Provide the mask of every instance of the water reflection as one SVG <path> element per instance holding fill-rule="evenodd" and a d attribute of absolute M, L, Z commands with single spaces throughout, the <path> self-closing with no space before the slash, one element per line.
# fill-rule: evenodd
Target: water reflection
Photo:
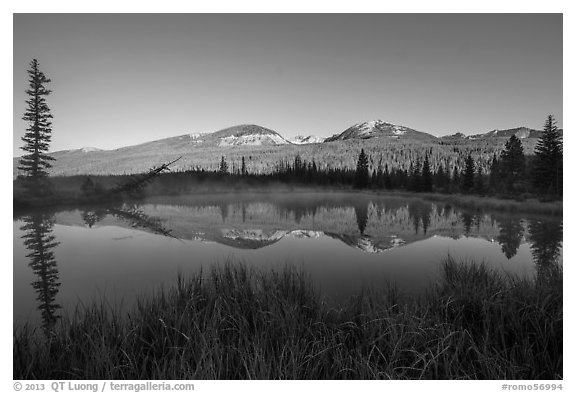
<path fill-rule="evenodd" d="M 416 201 L 408 204 L 408 213 L 411 220 L 413 224 L 415 234 L 419 234 L 420 224 L 422 225 L 422 231 L 425 236 L 431 223 L 432 206 L 430 203 L 426 203 L 423 201 Z"/>
<path fill-rule="evenodd" d="M 36 299 L 38 303 L 37 309 L 41 311 L 42 326 L 45 333 L 48 334 L 60 316 L 55 313 L 62 307 L 56 301 L 56 296 L 58 293 L 60 285 L 58 268 L 53 249 L 59 245 L 55 237 L 52 233 L 54 225 L 54 214 L 34 214 L 22 218 L 24 225 L 19 229 L 25 233 L 22 237 L 24 246 L 30 251 L 26 256 L 30 261 L 28 265 L 32 270 L 38 279 L 31 284 L 37 294 Z"/>
<path fill-rule="evenodd" d="M 508 217 L 502 219 L 499 223 L 500 232 L 496 239 L 501 246 L 501 249 L 507 259 L 510 259 L 516 255 L 524 236 L 524 228 L 520 219 Z"/>
<path fill-rule="evenodd" d="M 354 207 L 358 229 L 361 235 L 364 235 L 364 233 L 368 220 L 368 204 L 355 204 Z"/>
<path fill-rule="evenodd" d="M 87 226 L 91 229 L 95 224 L 104 219 L 107 215 L 111 215 L 123 221 L 128 223 L 131 227 L 145 229 L 150 231 L 153 233 L 173 237 L 172 231 L 165 228 L 160 218 L 151 216 L 145 213 L 136 205 L 124 205 L 120 207 L 107 207 L 94 210 L 86 210 L 82 212 L 82 218 Z"/>
<path fill-rule="evenodd" d="M 227 218 L 228 218 L 229 212 L 228 203 L 221 203 L 219 204 L 221 219 L 222 219 L 222 223 L 225 223 Z"/>
<path fill-rule="evenodd" d="M 464 236 L 469 237 L 471 233 L 471 228 L 472 224 L 474 221 L 474 216 L 468 212 L 463 212 L 461 216 L 463 225 L 464 232 Z"/>
<path fill-rule="evenodd" d="M 267 201 L 245 201 L 223 197 L 210 200 L 201 200 L 183 205 L 153 205 L 156 216 L 149 214 L 150 205 L 127 205 L 88 210 L 82 213 L 83 221 L 89 228 L 109 215 L 128 223 L 131 227 L 144 229 L 153 233 L 185 239 L 198 239 L 216 242 L 240 249 L 256 249 L 269 246 L 298 231 L 312 231 L 335 238 L 352 247 L 368 252 L 380 252 L 388 249 L 413 243 L 437 235 L 457 239 L 461 236 L 494 240 L 500 245 L 503 255 L 508 259 L 515 257 L 522 243 L 526 241 L 527 223 L 517 216 L 456 209 L 448 204 L 442 206 L 421 200 L 404 201 L 399 199 L 373 200 L 368 198 L 353 200 L 326 199 L 312 200 L 291 199 Z M 542 258 L 558 257 L 562 246 L 561 220 L 542 221 L 532 220 L 530 224 L 531 241 L 537 250 L 542 239 L 555 244 L 555 253 L 544 247 Z M 539 226 L 556 226 L 541 234 L 537 235 Z M 217 222 L 209 218 L 215 213 L 220 217 Z M 534 251 L 536 260 L 541 252 Z M 165 223 L 175 228 L 167 230 Z"/>
<path fill-rule="evenodd" d="M 59 307 L 57 300 L 66 307 L 76 301 L 75 295 L 86 292 L 91 285 L 113 285 L 125 294 L 129 288 L 136 290 L 153 286 L 163 274 L 167 281 L 177 269 L 194 269 L 201 265 L 230 259 L 267 266 L 276 266 L 287 261 L 302 263 L 337 294 L 354 293 L 357 281 L 387 278 L 417 287 L 429 283 L 426 275 L 436 274 L 438 262 L 449 253 L 463 259 L 485 260 L 497 269 L 544 277 L 554 271 L 562 254 L 562 223 L 560 219 L 541 219 L 513 214 L 467 210 L 454 206 L 411 199 L 350 194 L 337 196 L 327 194 L 322 196 L 281 195 L 271 196 L 212 195 L 207 197 L 153 198 L 137 205 L 94 206 L 80 210 L 63 210 L 54 214 L 33 214 L 14 218 L 24 223 L 15 225 L 15 237 L 23 237 L 24 245 L 15 241 L 15 247 L 25 247 L 26 253 L 15 252 L 14 267 L 21 266 L 28 275 L 31 267 L 35 275 L 34 292 L 29 287 L 28 278 L 16 282 L 30 291 L 25 310 L 40 309 L 46 331 L 56 321 Z M 58 267 L 67 273 L 64 292 L 59 286 Z M 183 239 L 179 243 L 147 235 L 143 232 Z M 52 229 L 61 242 L 57 265 L 53 252 L 59 244 L 52 233 Z M 129 230 L 141 230 L 137 237 Z M 119 238 L 126 239 L 122 242 L 112 241 Z M 27 259 L 22 263 L 24 253 Z"/>
<path fill-rule="evenodd" d="M 558 262 L 562 246 L 562 241 L 563 227 L 561 222 L 542 220 L 529 220 L 528 229 L 532 243 L 530 247 L 537 269 L 537 277 L 542 280 L 547 276 L 556 272 L 558 267 Z"/>

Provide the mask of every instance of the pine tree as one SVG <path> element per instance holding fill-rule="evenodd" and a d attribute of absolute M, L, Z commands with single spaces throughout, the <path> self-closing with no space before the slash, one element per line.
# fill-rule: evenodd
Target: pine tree
<path fill-rule="evenodd" d="M 516 193 L 521 191 L 525 175 L 525 158 L 522 143 L 515 135 L 512 135 L 505 145 L 505 150 L 501 153 L 500 166 L 500 178 L 503 183 L 504 191 L 509 194 Z"/>
<path fill-rule="evenodd" d="M 45 97 L 52 93 L 44 86 L 52 81 L 40 71 L 38 61 L 33 59 L 28 70 L 29 82 L 29 88 L 25 92 L 30 98 L 26 100 L 27 108 L 22 119 L 29 122 L 29 126 L 26 130 L 25 134 L 21 139 L 26 143 L 21 149 L 28 153 L 22 156 L 18 169 L 24 171 L 28 179 L 33 181 L 30 186 L 37 191 L 42 191 L 37 188 L 41 184 L 40 180 L 48 176 L 47 169 L 52 167 L 51 162 L 54 158 L 46 154 L 49 149 L 49 144 L 51 140 L 52 125 L 51 120 L 52 116 Z"/>
<path fill-rule="evenodd" d="M 241 173 L 242 175 L 246 175 L 247 173 L 246 167 L 245 160 L 244 156 L 242 156 L 241 167 Z"/>
<path fill-rule="evenodd" d="M 364 149 L 362 149 L 358 159 L 356 171 L 355 176 L 355 188 L 366 188 L 368 184 L 369 180 L 368 159 L 367 155 L 365 154 Z"/>
<path fill-rule="evenodd" d="M 417 192 L 421 192 L 422 190 L 422 165 L 420 161 L 420 159 L 417 159 L 416 163 L 413 167 L 413 169 L 410 176 L 409 183 L 409 189 L 412 191 Z"/>
<path fill-rule="evenodd" d="M 377 168 L 376 179 L 376 187 L 380 189 L 383 188 L 384 188 L 384 175 L 382 163 L 382 157 L 380 157 Z"/>
<path fill-rule="evenodd" d="M 485 187 L 484 183 L 482 167 L 478 166 L 477 171 L 474 182 L 474 192 L 477 194 L 483 195 L 485 191 Z"/>
<path fill-rule="evenodd" d="M 224 156 L 222 156 L 219 168 L 219 172 L 225 174 L 229 173 L 228 172 L 228 165 L 226 161 Z"/>
<path fill-rule="evenodd" d="M 490 167 L 489 184 L 490 191 L 497 194 L 500 190 L 501 179 L 500 178 L 500 163 L 497 158 L 496 153 L 494 153 Z"/>
<path fill-rule="evenodd" d="M 562 139 L 558 130 L 554 117 L 549 115 L 545 124 L 542 137 L 539 139 L 535 148 L 535 156 L 532 174 L 532 181 L 535 188 L 539 193 L 544 193 L 558 196 L 562 195 L 563 152 Z"/>
<path fill-rule="evenodd" d="M 462 191 L 465 193 L 470 193 L 473 189 L 475 182 L 475 172 L 474 161 L 470 154 L 469 154 L 465 162 L 465 168 L 462 181 Z"/>
<path fill-rule="evenodd" d="M 388 165 L 386 162 L 385 166 L 384 175 L 384 187 L 387 189 L 392 189 L 392 181 L 390 173 L 389 172 Z"/>
<path fill-rule="evenodd" d="M 452 187 L 451 191 L 454 192 L 458 192 L 460 188 L 460 186 L 461 180 L 459 171 L 457 166 L 454 166 L 451 183 L 452 183 Z"/>
<path fill-rule="evenodd" d="M 428 154 L 426 154 L 422 169 L 422 191 L 427 192 L 431 192 L 432 190 L 433 182 L 432 173 L 430 169 L 430 165 L 429 161 Z"/>
<path fill-rule="evenodd" d="M 435 174 L 435 184 L 437 189 L 441 191 L 446 191 L 448 185 L 450 180 L 449 174 L 444 170 L 444 166 L 441 162 Z"/>

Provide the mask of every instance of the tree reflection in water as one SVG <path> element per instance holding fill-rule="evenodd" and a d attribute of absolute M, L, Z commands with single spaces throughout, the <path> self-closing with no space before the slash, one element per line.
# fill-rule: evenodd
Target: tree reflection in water
<path fill-rule="evenodd" d="M 520 219 L 512 218 L 503 218 L 498 223 L 500 231 L 496 239 L 501 246 L 501 249 L 507 259 L 510 259 L 516 255 L 522 241 L 524 234 L 524 228 Z"/>
<path fill-rule="evenodd" d="M 367 224 L 368 218 L 368 204 L 366 203 L 359 203 L 354 205 L 354 209 L 356 217 L 358 228 L 361 235 L 364 235 L 364 232 Z"/>
<path fill-rule="evenodd" d="M 532 243 L 530 247 L 537 269 L 537 279 L 542 280 L 548 279 L 550 275 L 555 274 L 559 271 L 559 258 L 561 251 L 563 240 L 563 225 L 561 221 L 539 220 L 529 220 L 528 230 L 530 235 L 530 239 Z"/>
<path fill-rule="evenodd" d="M 136 205 L 124 205 L 120 207 L 109 207 L 92 210 L 87 210 L 82 213 L 82 218 L 84 221 L 90 228 L 103 219 L 108 215 L 111 215 L 128 223 L 135 228 L 141 228 L 149 230 L 154 233 L 171 237 L 175 237 L 171 234 L 171 230 L 166 229 L 159 218 L 150 216 L 146 214 Z"/>
<path fill-rule="evenodd" d="M 23 217 L 22 220 L 25 224 L 20 228 L 23 232 L 24 245 L 30 252 L 26 256 L 30 261 L 29 265 L 38 279 L 31 284 L 37 294 L 38 308 L 41 312 L 42 324 L 45 334 L 49 333 L 60 316 L 55 313 L 62 307 L 56 303 L 56 298 L 61 284 L 59 281 L 59 274 L 53 249 L 59 245 L 52 233 L 54 224 L 54 214 L 42 213 L 44 214 L 36 214 Z"/>

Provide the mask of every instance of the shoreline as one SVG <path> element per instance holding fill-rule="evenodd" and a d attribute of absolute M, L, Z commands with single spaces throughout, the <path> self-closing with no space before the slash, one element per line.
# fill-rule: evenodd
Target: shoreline
<path fill-rule="evenodd" d="M 326 194 L 340 193 L 345 194 L 360 194 L 370 196 L 420 199 L 433 202 L 448 203 L 462 207 L 478 209 L 484 208 L 494 210 L 521 213 L 547 214 L 557 216 L 563 216 L 563 201 L 541 201 L 535 198 L 530 198 L 523 200 L 501 198 L 493 196 L 484 196 L 468 194 L 420 193 L 401 190 L 380 190 L 344 188 L 331 186 L 315 187 L 292 185 L 281 183 L 250 188 L 242 187 L 215 187 L 203 185 L 193 192 L 176 193 L 172 192 L 161 193 L 155 192 L 149 193 L 140 199 L 135 199 L 84 197 L 78 195 L 62 196 L 54 195 L 47 198 L 27 197 L 21 198 L 18 194 L 13 192 L 13 211 L 25 211 L 30 209 L 68 207 L 116 203 L 134 200 L 139 202 L 148 198 L 161 197 L 195 195 L 220 195 L 243 194 L 255 194 L 262 195 L 279 193 L 292 193 L 303 194 L 307 193 Z"/>

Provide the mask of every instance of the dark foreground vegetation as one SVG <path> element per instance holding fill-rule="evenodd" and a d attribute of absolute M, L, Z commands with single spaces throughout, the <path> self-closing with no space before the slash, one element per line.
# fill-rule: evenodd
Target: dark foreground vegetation
<path fill-rule="evenodd" d="M 103 303 L 86 307 L 59 321 L 42 336 L 29 327 L 16 327 L 13 339 L 14 379 L 395 379 L 561 379 L 563 363 L 562 269 L 558 267 L 539 268 L 534 279 L 505 276 L 480 264 L 458 263 L 448 258 L 443 267 L 441 279 L 431 286 L 427 295 L 415 299 L 402 296 L 394 288 L 383 291 L 366 290 L 339 307 L 331 306 L 324 302 L 306 275 L 290 266 L 279 272 L 265 272 L 230 264 L 185 279 L 180 277 L 174 287 L 141 300 L 126 317 Z"/>

